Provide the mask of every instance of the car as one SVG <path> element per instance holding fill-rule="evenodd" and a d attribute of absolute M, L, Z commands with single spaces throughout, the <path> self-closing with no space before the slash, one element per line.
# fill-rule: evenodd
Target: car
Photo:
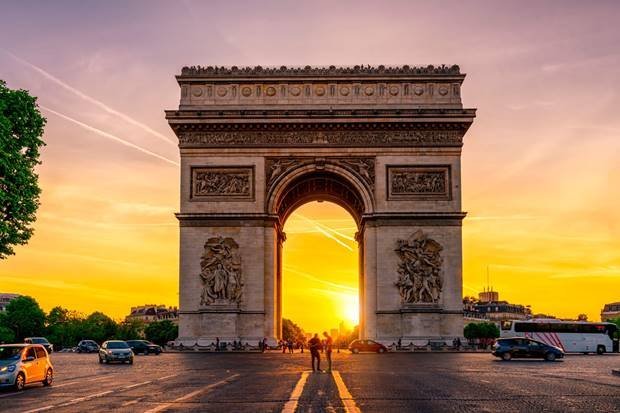
<path fill-rule="evenodd" d="M 356 354 L 362 352 L 373 352 L 382 353 L 387 352 L 387 347 L 382 344 L 377 342 L 373 340 L 365 339 L 361 339 L 359 340 L 355 340 L 350 343 L 348 348 L 352 353 Z"/>
<path fill-rule="evenodd" d="M 43 346 L 44 346 L 48 353 L 50 355 L 53 351 L 53 344 L 49 343 L 49 341 L 44 337 L 29 337 L 24 339 L 24 343 L 31 344 L 39 344 Z"/>
<path fill-rule="evenodd" d="M 493 346 L 493 355 L 500 358 L 505 361 L 509 361 L 513 358 L 542 358 L 548 361 L 553 361 L 564 357 L 565 353 L 561 348 L 554 346 L 535 340 L 525 337 L 517 337 L 513 338 L 508 338 L 498 339 Z"/>
<path fill-rule="evenodd" d="M 47 351 L 43 345 L 37 344 L 6 344 L 0 346 L 0 387 L 11 387 L 17 391 L 21 391 L 28 384 L 36 382 L 42 382 L 44 386 L 48 386 L 52 385 L 54 378 L 54 369 Z"/>
<path fill-rule="evenodd" d="M 109 340 L 102 344 L 99 350 L 99 363 L 110 363 L 116 361 L 122 362 L 126 362 L 133 365 L 134 354 L 127 342 L 119 340 Z"/>
<path fill-rule="evenodd" d="M 77 349 L 76 347 L 76 352 L 81 353 L 89 353 L 98 352 L 99 350 L 99 346 L 95 341 L 91 340 L 81 340 L 78 344 Z"/>
<path fill-rule="evenodd" d="M 145 340 L 127 340 L 127 343 L 135 354 L 141 353 L 147 355 L 151 353 L 158 355 L 162 352 L 161 346 Z"/>

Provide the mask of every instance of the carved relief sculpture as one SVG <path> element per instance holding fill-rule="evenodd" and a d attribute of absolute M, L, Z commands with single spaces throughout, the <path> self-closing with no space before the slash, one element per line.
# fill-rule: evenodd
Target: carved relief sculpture
<path fill-rule="evenodd" d="M 375 161 L 374 157 L 362 157 L 332 158 L 329 157 L 322 160 L 327 163 L 338 165 L 349 170 L 359 177 L 362 181 L 366 182 L 371 190 L 374 189 L 375 181 Z M 267 158 L 266 163 L 267 188 L 270 188 L 273 183 L 281 176 L 296 167 L 316 162 L 318 158 L 310 157 L 286 157 L 284 158 Z"/>
<path fill-rule="evenodd" d="M 253 199 L 253 167 L 196 167 L 192 169 L 192 199 L 220 200 Z"/>
<path fill-rule="evenodd" d="M 388 167 L 388 199 L 450 199 L 449 166 L 432 167 L 418 166 L 411 166 L 407 167 Z"/>
<path fill-rule="evenodd" d="M 427 237 L 422 231 L 418 230 L 406 240 L 398 240 L 396 251 L 401 261 L 398 267 L 398 280 L 395 284 L 399 289 L 402 304 L 433 304 L 438 302 L 442 288 L 442 268 L 443 260 L 440 253 L 444 249 L 439 243 Z"/>
<path fill-rule="evenodd" d="M 200 276 L 202 280 L 203 286 L 200 305 L 211 305 L 215 304 L 226 305 L 234 304 L 238 305 L 241 301 L 243 289 L 243 281 L 241 269 L 241 259 L 238 251 L 239 245 L 231 238 L 220 237 L 209 238 L 204 246 L 204 251 L 200 261 L 201 269 Z"/>

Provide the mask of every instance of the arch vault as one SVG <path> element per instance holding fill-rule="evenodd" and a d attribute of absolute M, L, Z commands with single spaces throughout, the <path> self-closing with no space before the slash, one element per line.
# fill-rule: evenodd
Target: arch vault
<path fill-rule="evenodd" d="M 475 109 L 463 109 L 459 92 L 465 76 L 457 66 L 332 68 L 265 68 L 185 67 L 177 78 L 181 91 L 179 109 L 166 111 L 166 118 L 178 137 L 181 159 L 180 245 L 180 318 L 178 343 L 208 345 L 216 339 L 255 343 L 263 337 L 274 343 L 281 335 L 281 292 L 283 225 L 290 212 L 310 200 L 324 200 L 336 203 L 351 213 L 357 224 L 360 261 L 360 335 L 387 343 L 418 339 L 448 339 L 462 335 L 462 283 L 461 222 L 465 215 L 461 210 L 460 160 L 463 137 L 475 117 Z"/>

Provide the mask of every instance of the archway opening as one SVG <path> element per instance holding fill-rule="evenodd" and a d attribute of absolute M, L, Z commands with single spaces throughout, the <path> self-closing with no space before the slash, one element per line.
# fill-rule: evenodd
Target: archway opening
<path fill-rule="evenodd" d="M 359 250 L 355 235 L 358 230 L 356 221 L 349 211 L 334 202 L 324 201 L 309 201 L 298 205 L 287 216 L 283 227 L 287 237 L 283 247 L 282 276 L 282 300 L 283 338 L 286 338 L 286 330 L 291 327 L 286 320 L 290 320 L 295 323 L 308 334 L 329 332 L 337 342 L 344 343 L 357 334 L 355 328 L 359 323 L 360 310 L 359 299 L 360 284 L 359 267 Z"/>

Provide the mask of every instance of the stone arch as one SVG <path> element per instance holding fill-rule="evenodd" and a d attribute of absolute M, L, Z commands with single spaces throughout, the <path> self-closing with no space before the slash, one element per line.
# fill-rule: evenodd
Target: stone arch
<path fill-rule="evenodd" d="M 368 184 L 348 170 L 336 164 L 312 162 L 300 165 L 279 176 L 269 189 L 267 196 L 267 212 L 271 215 L 278 216 L 281 224 L 285 222 L 290 213 L 303 204 L 315 200 L 323 200 L 333 202 L 341 206 L 351 214 L 360 228 L 362 216 L 372 214 L 374 210 L 374 198 Z"/>

